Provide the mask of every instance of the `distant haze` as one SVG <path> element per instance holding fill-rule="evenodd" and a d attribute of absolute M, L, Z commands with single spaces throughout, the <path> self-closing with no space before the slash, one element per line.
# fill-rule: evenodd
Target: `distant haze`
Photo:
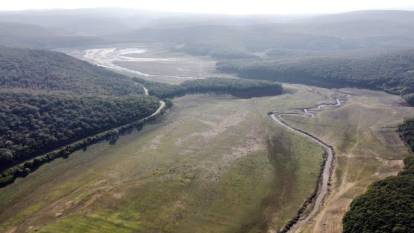
<path fill-rule="evenodd" d="M 349 11 L 373 9 L 414 10 L 414 1 L 410 0 L 345 0 L 249 0 L 211 0 L 207 1 L 203 0 L 86 0 L 72 0 L 68 1 L 54 0 L 15 0 L 13 1 L 3 1 L 0 5 L 0 10 L 17 10 L 62 8 L 64 9 L 87 8 L 109 7 L 132 8 L 155 11 L 183 12 L 229 14 L 306 14 L 333 13 Z"/>

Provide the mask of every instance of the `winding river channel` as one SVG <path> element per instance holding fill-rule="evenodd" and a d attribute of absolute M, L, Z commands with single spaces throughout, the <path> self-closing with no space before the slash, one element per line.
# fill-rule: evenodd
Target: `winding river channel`
<path fill-rule="evenodd" d="M 324 149 L 324 162 L 321 168 L 321 172 L 315 192 L 302 206 L 297 215 L 288 222 L 279 232 L 282 233 L 292 233 L 297 232 L 301 229 L 303 225 L 310 221 L 318 212 L 321 208 L 327 195 L 328 195 L 335 158 L 335 152 L 333 147 L 319 138 L 303 130 L 296 128 L 283 119 L 283 116 L 293 115 L 313 118 L 317 112 L 328 110 L 332 110 L 341 107 L 346 99 L 335 98 L 333 103 L 322 103 L 313 107 L 308 108 L 304 108 L 299 112 L 270 112 L 269 115 L 272 120 L 287 130 L 300 135 L 304 137 L 310 141 L 319 145 Z M 85 58 L 97 65 L 119 71 L 125 71 L 147 77 L 151 75 L 116 65 L 114 61 L 121 60 L 126 60 L 130 61 L 139 60 L 142 58 L 134 58 L 126 55 L 133 53 L 141 54 L 147 51 L 144 49 L 138 49 L 134 50 L 130 49 L 119 50 L 115 49 L 91 49 L 86 51 Z M 161 99 L 159 109 L 150 116 L 149 118 L 160 113 L 165 107 L 165 103 Z M 148 95 L 148 91 L 146 87 L 143 86 L 145 95 Z"/>
<path fill-rule="evenodd" d="M 324 161 L 315 195 L 312 195 L 309 200 L 305 202 L 296 216 L 278 232 L 283 233 L 291 233 L 298 232 L 302 226 L 311 220 L 321 208 L 328 193 L 334 165 L 335 153 L 333 147 L 319 138 L 303 130 L 297 128 L 291 125 L 283 119 L 283 116 L 291 115 L 295 115 L 309 117 L 315 117 L 315 112 L 319 112 L 329 108 L 329 110 L 333 110 L 334 108 L 338 108 L 343 105 L 342 99 L 336 98 L 334 103 L 324 103 L 311 108 L 304 108 L 302 113 L 290 112 L 282 113 L 274 112 L 268 113 L 272 120 L 286 129 L 294 133 L 298 134 L 319 145 L 323 148 L 325 153 L 324 157 Z"/>

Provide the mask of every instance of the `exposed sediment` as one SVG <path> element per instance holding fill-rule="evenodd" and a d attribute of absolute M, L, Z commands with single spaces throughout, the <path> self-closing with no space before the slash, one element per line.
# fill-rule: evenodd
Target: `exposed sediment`
<path fill-rule="evenodd" d="M 291 233 L 296 232 L 301 229 L 301 227 L 312 219 L 316 215 L 323 205 L 324 201 L 330 190 L 330 186 L 333 170 L 335 163 L 335 152 L 333 147 L 319 138 L 305 131 L 292 126 L 282 118 L 283 116 L 290 115 L 295 115 L 309 117 L 315 117 L 315 113 L 322 111 L 329 106 L 329 110 L 338 108 L 343 105 L 345 99 L 336 98 L 334 103 L 323 103 L 310 108 L 304 108 L 299 112 L 288 112 L 282 113 L 274 112 L 270 112 L 269 115 L 274 121 L 288 130 L 301 135 L 305 137 L 309 140 L 323 147 L 324 151 L 325 151 L 323 160 L 317 185 L 314 191 L 306 200 L 296 214 L 283 228 L 278 231 L 280 233 Z"/>

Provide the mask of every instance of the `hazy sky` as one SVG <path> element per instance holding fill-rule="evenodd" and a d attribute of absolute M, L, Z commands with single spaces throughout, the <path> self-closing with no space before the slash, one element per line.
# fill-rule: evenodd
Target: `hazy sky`
<path fill-rule="evenodd" d="M 414 0 L 1 0 L 0 6 L 0 10 L 46 9 L 55 8 L 83 8 L 106 7 L 122 7 L 161 11 L 185 12 L 208 13 L 245 14 L 267 14 L 271 13 L 280 14 L 296 14 L 329 13 L 369 9 L 397 9 L 414 10 Z"/>

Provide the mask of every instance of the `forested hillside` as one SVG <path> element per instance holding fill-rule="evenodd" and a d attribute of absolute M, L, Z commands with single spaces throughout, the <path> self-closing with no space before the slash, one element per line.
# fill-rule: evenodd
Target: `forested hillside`
<path fill-rule="evenodd" d="M 34 90 L 61 91 L 68 91 L 75 94 L 92 95 L 114 95 L 118 96 L 143 94 L 143 88 L 135 83 L 127 77 L 88 63 L 69 56 L 62 53 L 42 50 L 20 49 L 0 47 L 0 88 L 24 88 Z"/>
<path fill-rule="evenodd" d="M 114 136 L 109 130 L 135 122 L 148 116 L 155 112 L 159 106 L 158 98 L 171 98 L 188 94 L 203 93 L 230 94 L 237 97 L 247 97 L 274 95 L 282 93 L 281 85 L 273 82 L 254 80 L 232 79 L 220 79 L 216 78 L 186 81 L 180 85 L 173 85 L 157 83 L 136 78 L 127 77 L 90 64 L 57 52 L 38 50 L 3 48 L 0 51 L 0 131 L 0 172 L 3 172 L 0 178 L 0 185 L 6 185 L 17 177 L 26 175 L 38 166 L 55 158 L 64 156 L 76 149 L 82 148 L 94 142 Z M 150 96 L 143 95 L 144 91 L 142 84 L 148 88 Z M 77 146 L 66 148 L 75 141 Z M 100 136 L 93 136 L 102 132 L 109 132 Z M 54 150 L 59 148 L 59 152 L 50 154 Z"/>
<path fill-rule="evenodd" d="M 136 122 L 154 113 L 159 108 L 159 101 L 156 97 L 145 96 L 143 87 L 128 77 L 121 75 L 76 59 L 61 53 L 39 50 L 5 48 L 0 49 L 0 167 L 1 174 L 0 186 L 13 181 L 16 177 L 26 175 L 38 166 L 55 158 L 65 156 L 69 153 L 103 139 L 114 136 L 109 130 Z M 69 144 L 82 139 L 75 147 L 66 148 Z M 61 147 L 60 152 L 51 155 L 46 154 Z M 109 133 L 96 136 L 104 131 Z M 18 164 L 14 169 L 8 169 Z"/>
<path fill-rule="evenodd" d="M 279 61 L 245 60 L 239 60 L 231 62 L 222 62 L 217 64 L 217 68 L 224 72 L 235 73 L 241 77 L 251 79 L 258 79 L 315 85 L 325 87 L 355 87 L 382 90 L 403 96 L 411 105 L 414 105 L 414 50 L 409 50 L 373 56 L 357 57 L 348 56 L 344 57 L 338 56 L 312 58 L 298 59 L 287 59 Z"/>
<path fill-rule="evenodd" d="M 414 158 L 410 157 L 404 160 L 405 168 L 398 176 L 386 178 L 371 185 L 367 192 L 353 201 L 350 209 L 345 216 L 343 220 L 343 233 L 374 233 L 381 232 L 410 233 L 414 228 Z"/>
<path fill-rule="evenodd" d="M 135 78 L 136 81 L 144 84 L 148 89 L 150 94 L 162 98 L 170 98 L 182 96 L 189 94 L 203 93 L 226 94 L 234 95 L 235 97 L 246 98 L 277 95 L 282 93 L 283 89 L 281 85 L 277 83 L 268 81 L 235 79 L 213 78 L 190 80 L 184 82 L 179 85 L 173 85 L 169 84 L 152 82 L 137 78 Z"/>
<path fill-rule="evenodd" d="M 158 107 L 158 100 L 154 97 L 148 97 L 144 96 L 136 97 L 80 97 L 73 95 L 49 94 L 41 94 L 21 91 L 15 92 L 2 90 L 0 94 L 0 143 L 0 171 L 15 164 L 83 138 L 145 117 L 152 114 Z"/>
<path fill-rule="evenodd" d="M 414 157 L 410 156 L 404 160 L 405 168 L 398 176 L 390 177 L 372 184 L 366 193 L 357 198 L 352 202 L 350 210 L 348 211 L 343 220 L 344 233 L 355 233 L 364 232 L 368 233 L 385 232 L 397 232 L 406 233 L 411 232 L 414 227 Z M 408 120 L 399 127 L 401 138 L 405 141 L 412 151 L 414 151 L 414 120 Z"/>

